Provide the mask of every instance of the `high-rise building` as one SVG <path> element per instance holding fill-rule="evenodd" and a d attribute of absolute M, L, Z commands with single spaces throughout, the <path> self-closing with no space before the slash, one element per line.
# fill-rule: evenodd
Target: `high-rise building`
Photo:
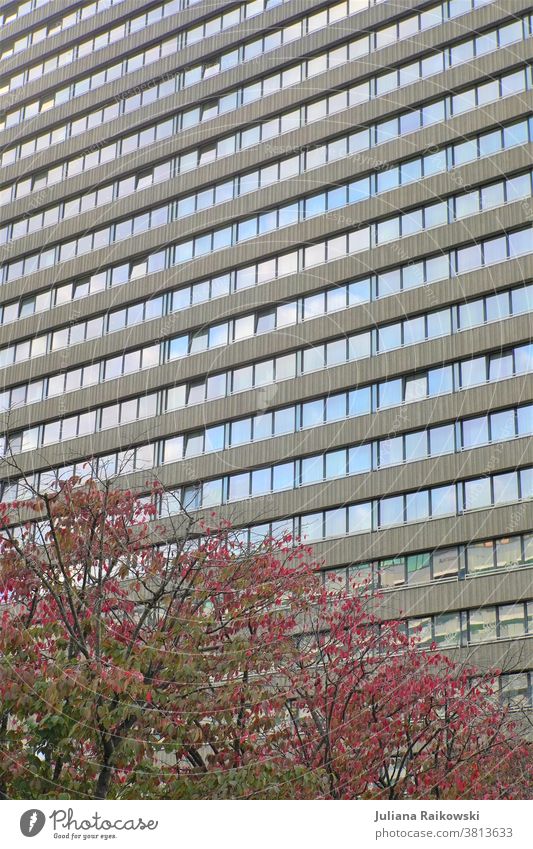
<path fill-rule="evenodd" d="M 533 346 L 530 339 L 533 302 L 533 13 L 530 2 L 510 1 L 249 0 L 240 2 L 109 0 L 86 2 L 3 2 L 0 12 L 1 396 L 4 436 L 3 499 L 24 495 L 23 471 L 41 489 L 95 457 L 100 475 L 119 472 L 139 487 L 157 476 L 193 510 L 223 514 L 253 537 L 285 528 L 312 541 L 328 582 L 333 572 L 349 582 L 368 576 L 384 591 L 384 608 L 457 657 L 505 670 L 502 684 L 512 696 L 531 700 L 533 681 L 533 453 Z"/>

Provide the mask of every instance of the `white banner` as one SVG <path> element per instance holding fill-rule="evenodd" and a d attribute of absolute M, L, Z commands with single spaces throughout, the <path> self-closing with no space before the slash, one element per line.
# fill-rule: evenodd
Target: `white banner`
<path fill-rule="evenodd" d="M 328 804 L 323 802 L 199 801 L 129 801 L 119 802 L 79 801 L 47 801 L 39 802 L 9 801 L 2 804 L 1 846 L 46 849 L 63 845 L 110 845 L 119 849 L 146 847 L 161 849 L 180 846 L 221 849 L 289 849 L 332 849 L 365 849 L 374 845 L 376 849 L 449 847 L 471 849 L 480 846 L 498 847 L 502 849 L 531 849 L 533 842 L 532 828 L 533 802 L 410 802 L 394 803 L 365 801 Z"/>

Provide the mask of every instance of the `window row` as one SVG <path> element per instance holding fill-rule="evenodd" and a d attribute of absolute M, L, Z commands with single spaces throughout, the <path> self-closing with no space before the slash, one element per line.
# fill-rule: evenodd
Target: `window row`
<path fill-rule="evenodd" d="M 525 672 L 519 673 L 501 674 L 498 679 L 500 701 L 512 710 L 514 709 L 519 710 L 529 709 L 533 707 L 533 672 Z"/>
<path fill-rule="evenodd" d="M 374 356 L 399 348 L 448 335 L 532 311 L 533 307 L 533 283 L 399 321 L 377 326 L 370 330 L 334 339 L 303 351 L 298 371 L 302 373 L 346 361 Z M 179 335 L 161 342 L 160 363 L 258 336 L 343 310 L 369 301 L 371 278 L 364 278 L 355 282 L 273 306 L 252 313 Z M 5 367 L 88 341 L 181 311 L 188 305 L 183 290 L 179 290 L 121 308 L 87 320 L 18 342 L 0 350 L 0 367 Z M 13 307 L 24 318 L 24 303 L 33 305 L 40 296 L 29 295 Z M 130 356 L 140 355 L 140 349 L 129 352 Z M 107 370 L 104 364 L 103 377 L 105 381 Z"/>
<path fill-rule="evenodd" d="M 6 113 L 0 122 L 0 129 L 9 128 L 135 71 L 154 63 L 165 57 L 178 54 L 181 49 L 206 37 L 214 31 L 209 22 L 197 25 L 189 30 L 179 31 L 172 37 L 156 43 L 146 50 L 129 55 L 112 65 L 108 65 L 91 74 Z M 169 81 L 169 88 L 158 92 L 158 99 L 255 58 L 264 53 L 330 24 L 347 16 L 349 3 L 345 2 L 310 17 L 311 26 L 308 30 L 309 18 L 305 17 L 261 38 L 252 40 L 190 68 L 177 72 Z M 428 76 L 519 40 L 529 37 L 531 28 L 529 16 L 472 40 L 461 43 L 403 68 L 401 73 L 395 71 L 378 78 L 372 89 L 372 96 L 376 97 L 398 87 Z M 371 53 L 381 41 L 374 32 L 301 62 L 282 73 L 258 83 L 262 96 Z M 43 66 L 42 62 L 0 85 L 0 95 L 42 76 Z M 88 55 L 96 49 L 107 46 L 110 33 L 106 32 L 76 48 L 78 55 Z M 238 8 L 224 15 L 222 29 L 239 22 L 241 12 Z M 126 37 L 128 27 L 123 23 L 112 31 L 114 42 Z M 64 64 L 74 61 L 78 56 L 73 48 L 62 55 Z M 258 98 L 247 94 L 247 86 L 243 93 L 242 104 Z M 434 15 L 425 18 L 429 26 L 435 26 Z M 385 28 L 390 33 L 395 26 Z M 213 20 L 218 25 L 220 17 Z M 79 54 L 80 47 L 85 49 Z"/>
<path fill-rule="evenodd" d="M 433 581 L 452 580 L 462 580 L 494 571 L 533 565 L 533 532 L 491 540 L 487 540 L 439 549 L 429 552 L 402 555 L 367 563 L 362 563 L 324 571 L 323 576 L 326 589 L 355 591 L 361 586 L 368 586 L 376 589 L 387 590 L 428 584 Z"/>
<path fill-rule="evenodd" d="M 170 16 L 197 4 L 201 0 L 167 0 L 167 2 L 152 7 L 145 12 L 132 18 L 128 18 L 123 26 L 105 30 L 93 39 L 76 44 L 69 54 L 69 63 L 117 41 L 117 29 L 121 34 L 120 38 L 124 38 Z M 61 17 L 53 19 L 7 44 L 0 53 L 0 61 L 56 35 L 103 10 L 117 5 L 124 0 L 94 0 L 96 1 L 69 12 Z M 232 9 L 229 13 L 205 21 L 206 30 L 200 24 L 184 44 L 192 44 L 204 37 L 215 34 L 240 21 L 258 14 L 285 1 L 281 0 L 252 0 Z M 36 74 L 28 79 L 37 78 L 61 66 L 60 58 L 62 54 L 53 54 L 48 61 L 52 64 L 38 65 L 31 69 Z M 0 13 L 0 25 L 3 20 Z M 233 15 L 228 19 L 227 14 Z M 42 69 L 40 74 L 37 69 Z"/>
<path fill-rule="evenodd" d="M 2 162 L 4 166 L 73 137 L 162 98 L 175 91 L 176 80 L 172 78 L 120 99 L 116 99 L 94 111 L 68 121 L 41 135 L 29 139 L 3 151 Z M 177 113 L 169 120 L 171 136 L 175 134 L 262 98 L 302 80 L 307 66 L 305 62 L 253 83 L 241 86 L 215 99 Z M 451 95 L 425 108 L 428 122 L 444 120 L 441 114 L 449 118 L 470 110 L 473 106 L 481 106 L 490 101 L 524 90 L 526 83 L 523 71 L 517 71 L 488 83 L 480 84 L 459 94 Z M 302 126 L 381 96 L 377 75 L 362 83 L 334 93 L 292 111 L 294 128 Z M 402 134 L 420 128 L 420 110 L 414 110 L 411 120 L 404 116 Z M 241 147 L 256 143 L 257 127 L 242 131 L 240 135 Z M 279 118 L 265 122 L 264 139 L 279 135 Z M 389 122 L 383 123 L 385 133 Z"/>
<path fill-rule="evenodd" d="M 271 137 L 274 128 L 274 135 L 288 131 L 300 125 L 300 111 L 297 110 L 189 152 L 156 166 L 153 170 L 145 169 L 121 181 L 113 190 L 111 186 L 103 186 L 100 192 L 89 194 L 86 199 L 80 199 L 80 212 L 116 197 L 121 197 L 132 192 L 200 166 Z M 140 148 L 144 147 L 169 136 L 173 131 L 172 118 L 159 123 L 118 141 L 89 151 L 44 171 L 24 178 L 0 191 L 0 204 L 40 190 Z M 353 155 L 389 140 L 391 131 L 391 121 L 384 122 L 385 134 L 381 139 L 380 123 L 304 152 L 300 156 L 300 173 L 328 162 Z M 526 142 L 526 127 L 517 125 L 514 132 L 511 126 L 502 140 L 500 130 L 479 137 L 491 136 L 474 147 L 471 142 L 450 146 L 459 151 L 456 157 L 448 151 L 447 162 L 449 167 L 462 164 L 472 158 L 497 152 L 499 137 L 502 148 Z M 244 176 L 239 184 L 239 194 L 284 179 L 292 175 L 297 157 L 292 156 L 287 160 L 281 160 L 275 173 L 276 164 Z M 419 170 L 423 169 L 423 177 L 447 168 L 440 152 L 422 157 L 424 164 L 419 165 L 420 159 L 405 164 L 400 178 L 404 183 L 417 179 Z M 376 193 L 396 186 L 395 180 L 396 169 L 391 169 L 392 175 L 387 179 L 388 171 L 384 171 L 375 187 Z M 422 109 L 421 120 L 423 126 L 440 119 L 434 105 Z M 399 119 L 402 131 L 407 132 L 412 110 Z M 54 220 L 54 213 L 46 210 L 41 218 L 44 227 Z M 227 182 L 219 187 L 219 195 L 224 198 L 229 190 Z M 78 207 L 74 204 L 72 208 L 73 214 Z"/>
<path fill-rule="evenodd" d="M 349 205 L 367 200 L 379 190 L 386 190 L 381 173 L 371 175 L 263 212 L 237 222 L 233 225 L 175 246 L 180 255 L 195 256 L 205 241 L 210 238 L 210 250 L 226 247 Z M 532 195 L 531 171 L 441 201 L 390 218 L 372 225 L 371 244 L 409 236 L 421 230 L 453 222 L 480 211 L 484 211 Z M 247 187 L 244 176 L 143 212 L 71 241 L 57 245 L 55 251 L 59 262 L 173 222 L 210 206 L 231 200 L 242 193 L 258 186 Z M 58 223 L 63 218 L 69 218 L 96 206 L 114 200 L 114 187 L 121 193 L 124 186 L 132 192 L 134 186 L 143 186 L 144 171 L 136 176 L 117 181 L 115 185 L 103 186 L 83 197 L 66 201 L 33 216 L 27 216 L 0 229 L 0 244 L 6 244 L 27 234 Z M 282 172 L 284 180 L 298 174 L 298 157 L 291 157 Z M 528 143 L 527 122 L 523 122 L 523 132 L 518 138 L 513 126 L 513 137 L 517 143 Z M 150 180 L 156 171 L 169 175 L 168 164 L 156 166 L 147 173 Z M 446 153 L 430 155 L 436 166 L 440 160 L 446 171 Z M 412 180 L 421 178 L 416 169 L 411 167 Z M 277 171 L 276 165 L 261 170 Z"/>
<path fill-rule="evenodd" d="M 43 61 L 25 68 L 9 78 L 4 78 L 0 84 L 0 94 L 17 89 L 63 66 L 93 53 L 144 29 L 161 20 L 200 2 L 200 0 L 167 0 L 167 2 L 153 7 L 139 15 L 127 19 L 111 28 L 105 29 L 87 40 L 75 43 L 67 49 L 50 55 Z M 39 29 L 29 33 L 7 46 L 0 54 L 0 61 L 30 46 L 55 35 L 89 17 L 85 7 L 74 11 L 61 18 L 49 22 Z M 219 17 L 208 23 L 208 29 L 218 32 L 239 22 L 241 6 L 225 14 L 221 27 Z M 199 40 L 198 30 L 202 29 L 201 25 L 194 28 L 192 36 L 187 39 L 188 31 L 181 32 L 180 46 L 185 46 Z M 102 8 L 114 6 L 123 0 L 104 3 L 100 0 L 93 14 Z M 274 6 L 285 0 L 269 0 L 266 9 Z M 246 18 L 246 5 L 252 6 L 255 4 L 247 4 L 243 7 Z"/>
<path fill-rule="evenodd" d="M 285 0 L 268 0 L 267 5 L 261 0 L 252 0 L 210 20 L 195 24 L 192 28 L 183 30 L 178 29 L 172 37 L 152 44 L 149 48 L 128 55 L 111 65 L 106 65 L 90 75 L 82 77 L 66 86 L 47 93 L 38 99 L 5 113 L 0 122 L 0 130 L 15 126 L 42 113 L 96 89 L 104 85 L 167 57 L 178 55 L 182 49 L 230 27 L 249 17 L 248 11 L 255 9 L 254 15 L 264 11 L 264 6 L 274 7 Z M 62 65 L 67 65 L 112 43 L 122 41 L 129 33 L 143 29 L 161 18 L 160 11 L 165 10 L 168 15 L 179 12 L 180 2 L 170 2 L 160 7 L 106 31 L 39 64 L 21 71 L 14 77 L 0 85 L 0 95 L 34 81 L 50 70 L 55 70 L 60 59 Z M 168 79 L 169 86 L 159 90 L 157 100 L 204 78 L 204 64 L 185 71 L 177 72 Z M 301 36 L 302 26 L 301 22 L 292 29 L 287 27 L 288 33 L 295 39 Z M 223 54 L 219 60 L 224 60 L 227 54 Z"/>
<path fill-rule="evenodd" d="M 467 271 L 527 253 L 531 231 L 529 227 L 508 235 L 432 257 L 379 274 L 303 299 L 302 316 L 310 318 L 320 307 L 320 301 L 324 294 L 326 311 L 353 306 L 415 287 L 446 279 L 462 270 Z M 499 311 L 501 317 L 531 310 L 530 290 L 529 286 L 510 291 L 510 300 L 502 293 L 460 305 L 456 319 L 458 328 L 463 329 L 497 319 Z M 285 267 L 270 261 L 179 290 L 171 295 L 169 310 L 182 309 L 189 305 L 191 293 L 195 304 L 210 294 L 215 296 L 216 286 L 220 286 L 220 294 L 264 281 L 254 273 L 265 267 L 269 278 Z M 87 383 L 84 376 L 85 369 L 77 369 L 66 373 L 66 386 L 75 389 L 160 363 L 160 345 L 130 353 L 112 360 L 118 364 L 109 371 L 104 363 L 91 367 Z M 46 354 L 53 336 L 46 334 L 13 345 L 0 352 L 4 366 Z M 31 403 L 48 397 L 46 382 L 41 380 L 17 387 L 13 403 L 6 392 L 2 399 L 3 404 Z M 103 329 L 103 318 L 84 322 L 77 330 L 79 341 L 100 337 Z M 134 305 L 126 310 L 117 311 L 124 321 L 142 311 L 144 316 L 158 309 L 158 298 L 143 305 Z M 123 283 L 132 269 L 128 266 L 118 266 L 113 270 L 121 273 Z M 86 281 L 80 282 L 79 287 L 89 287 Z M 99 273 L 99 277 L 103 289 L 105 281 Z M 59 335 L 56 342 L 66 341 Z"/>
<path fill-rule="evenodd" d="M 485 211 L 532 195 L 532 170 L 468 192 L 450 196 L 447 200 L 426 205 L 356 229 L 299 250 L 299 265 L 301 270 L 350 254 L 367 250 L 388 242 L 408 237 L 424 230 L 448 224 L 479 211 Z M 371 180 L 367 177 L 261 213 L 215 230 L 204 233 L 186 241 L 174 244 L 149 256 L 144 269 L 139 264 L 138 275 L 150 273 L 180 264 L 308 219 L 368 199 Z M 99 250 L 116 242 L 165 225 L 180 218 L 181 202 L 172 202 L 112 224 L 69 241 L 63 242 L 7 263 L 3 268 L 3 281 L 7 282 L 91 251 Z M 0 242 L 6 243 L 9 238 L 10 225 L 0 231 Z"/>
<path fill-rule="evenodd" d="M 342 449 L 302 460 L 301 468 L 295 477 L 296 485 L 314 483 L 334 477 L 372 470 L 455 452 L 530 434 L 533 430 L 533 407 L 529 404 L 473 418 L 457 420 L 455 424 L 447 424 L 372 441 L 362 447 L 358 454 L 354 448 L 351 454 Z M 360 389 L 323 398 L 215 425 L 163 440 L 157 463 L 173 462 L 214 451 L 220 451 L 278 436 L 288 434 L 369 413 L 371 408 L 371 390 Z"/>
<path fill-rule="evenodd" d="M 485 134 L 466 142 L 461 142 L 448 148 L 447 152 L 432 153 L 370 177 L 372 186 L 381 191 L 446 169 L 445 157 L 451 169 L 456 158 L 460 160 L 458 164 L 533 140 L 533 118 Z M 11 302 L 0 309 L 0 323 L 4 324 L 73 300 L 84 297 L 125 282 L 148 272 L 148 258 L 106 270 L 35 295 L 24 296 L 20 301 Z M 122 196 L 151 184 L 156 179 L 170 178 L 169 163 L 163 163 L 146 172 L 142 171 L 135 176 L 118 181 L 114 186 L 105 186 L 81 198 L 78 211 L 82 212 L 110 196 Z M 176 294 L 181 308 L 231 293 L 240 287 L 236 274 L 231 272 L 213 279 L 199 282 L 183 288 L 180 295 Z M 293 157 L 252 173 L 252 185 L 248 185 L 249 175 L 235 178 L 235 196 L 273 182 L 286 179 L 295 173 L 295 162 L 299 157 Z M 65 215 L 67 203 L 38 214 L 35 219 L 40 228 L 60 209 Z M 203 208 L 203 199 L 216 199 L 217 186 L 196 195 L 196 209 Z M 23 225 L 34 229 L 34 217 L 23 218 Z M 371 285 L 370 299 L 377 297 L 377 286 Z M 388 274 L 399 279 L 400 268 Z M 337 144 L 333 142 L 319 149 L 324 150 Z M 78 201 L 74 201 L 74 208 L 78 210 Z M 348 140 L 341 139 L 342 145 Z"/>
<path fill-rule="evenodd" d="M 453 0 L 450 4 L 445 2 L 394 23 L 376 33 L 376 49 L 387 45 L 400 38 L 408 37 L 444 21 L 471 11 L 472 3 Z M 162 5 L 154 7 L 142 15 L 127 20 L 123 27 L 105 30 L 93 39 L 74 46 L 69 62 L 117 41 L 116 31 L 120 29 L 123 38 L 200 1 L 198 0 L 169 0 Z M 115 5 L 123 0 L 101 0 L 87 7 L 83 7 L 58 19 L 11 42 L 0 53 L 0 61 L 64 30 L 104 8 Z M 313 32 L 372 5 L 368 0 L 351 0 L 351 2 L 338 3 L 308 17 L 303 33 Z M 62 65 L 61 54 L 54 54 L 43 64 L 29 70 L 34 73 L 29 80 L 39 77 Z M 265 10 L 279 4 L 282 0 L 271 0 L 265 4 Z M 474 9 L 493 0 L 477 0 L 473 4 Z M 18 87 L 21 83 L 13 77 L 8 90 Z"/>
<path fill-rule="evenodd" d="M 51 0 L 24 0 L 24 2 L 12 4 L 4 11 L 0 13 L 0 25 L 6 25 L 22 17 L 47 4 Z M 107 5 L 110 5 L 109 1 Z"/>
<path fill-rule="evenodd" d="M 326 400 L 321 399 L 236 421 L 231 426 L 230 444 L 236 445 L 259 438 L 257 434 L 277 435 L 356 415 L 361 415 L 461 390 L 533 371 L 533 343 L 405 376 L 381 381 L 357 390 L 337 394 Z M 41 446 L 157 415 L 286 379 L 297 378 L 297 354 L 290 354 L 165 389 L 148 396 L 144 395 L 108 406 L 97 408 L 90 413 L 68 417 L 6 435 L 3 450 L 15 453 L 32 450 Z M 386 440 L 376 450 L 375 466 L 404 462 L 424 456 L 423 451 L 437 454 L 440 445 L 444 452 L 467 449 L 493 441 L 512 438 L 528 433 L 527 419 L 531 412 L 527 406 L 521 414 L 496 413 L 484 421 L 479 417 L 465 423 L 457 436 L 451 426 L 436 432 L 431 443 L 412 436 L 408 439 Z M 31 386 L 42 392 L 43 385 L 59 394 L 66 388 L 72 392 L 74 383 L 86 379 L 98 383 L 98 365 L 91 365 L 35 383 Z M 219 426 L 193 437 L 191 445 L 208 450 L 219 450 L 225 439 L 224 427 Z M 168 456 L 178 460 L 177 452 L 184 451 L 182 437 L 176 437 L 164 449 L 160 462 L 168 462 Z M 118 370 L 127 368 L 127 353 L 110 360 Z M 2 401 L 8 399 L 8 392 L 26 394 L 26 385 L 4 393 Z M 157 345 L 147 349 L 155 364 L 159 351 Z"/>
<path fill-rule="evenodd" d="M 509 604 L 488 606 L 483 608 L 443 613 L 430 616 L 411 618 L 406 621 L 406 632 L 409 637 L 416 637 L 419 648 L 426 648 L 434 644 L 437 648 L 467 646 L 500 639 L 510 639 L 533 635 L 533 602 L 520 601 Z"/>
<path fill-rule="evenodd" d="M 255 546 L 266 537 L 278 539 L 286 535 L 292 538 L 300 538 L 310 543 L 326 538 L 370 532 L 379 528 L 379 499 L 372 502 L 355 504 L 333 510 L 322 511 L 318 513 L 286 518 L 241 529 L 238 533 L 238 537 L 244 546 Z M 462 481 L 447 487 L 433 487 L 431 501 L 432 509 L 451 508 L 453 514 L 453 506 L 457 504 L 457 494 L 462 495 Z M 169 493 L 159 509 L 162 516 L 180 511 L 180 501 L 173 493 Z M 521 471 L 526 473 L 523 480 L 533 480 L 532 469 Z M 196 497 L 192 491 L 187 494 L 193 504 Z M 442 497 L 439 499 L 439 489 Z"/>
<path fill-rule="evenodd" d="M 455 428 L 453 424 L 437 426 L 390 439 L 377 440 L 371 443 L 361 444 L 250 471 L 228 475 L 205 484 L 211 493 L 217 492 L 222 504 L 350 476 L 359 475 L 400 463 L 445 455 L 455 451 L 455 437 L 460 434 L 461 421 Z M 191 433 L 184 441 L 181 437 L 166 440 L 163 462 L 170 462 L 196 455 L 202 435 L 198 437 Z M 505 474 L 495 478 L 495 493 L 492 503 L 515 500 L 517 496 Z M 523 436 L 533 433 L 533 406 L 529 405 L 518 412 Z M 208 429 L 208 450 L 219 450 L 224 440 L 224 426 Z M 417 511 L 429 510 L 427 499 L 413 497 L 407 504 L 407 520 L 413 519 Z M 390 523 L 390 516 L 395 516 L 396 505 L 388 505 L 380 524 Z M 285 414 L 286 421 L 277 425 L 285 426 L 287 432 L 295 431 L 295 423 Z M 514 434 L 505 438 L 514 438 L 515 410 L 509 410 Z M 472 508 L 465 503 L 466 510 Z"/>
<path fill-rule="evenodd" d="M 120 76 L 148 65 L 163 57 L 177 54 L 186 47 L 237 24 L 241 21 L 286 1 L 284 0 L 267 0 L 267 2 L 253 2 L 236 7 L 222 15 L 184 30 L 178 30 L 173 38 L 156 43 L 148 50 L 125 57 L 118 66 L 106 66 L 99 72 L 80 79 L 66 89 L 48 94 L 46 100 L 58 105 L 117 78 L 117 67 L 123 67 Z M 182 71 L 176 84 L 178 90 L 219 73 L 308 34 L 332 24 L 368 7 L 368 0 L 346 0 L 331 6 L 316 14 L 305 16 L 280 29 L 270 31 L 268 35 L 236 46 L 228 52 L 215 56 L 207 62 Z M 66 51 L 52 55 L 43 62 L 21 71 L 14 76 L 0 83 L 0 95 L 20 87 L 60 67 L 101 49 L 178 12 L 184 5 L 177 0 L 170 0 L 163 5 L 155 7 L 139 16 L 128 19 L 122 23 L 70 48 Z M 7 119 L 7 127 L 28 117 L 28 103 L 19 110 L 19 120 Z"/>
<path fill-rule="evenodd" d="M 352 182 L 345 187 L 345 203 L 353 203 L 448 170 L 476 159 L 491 156 L 500 151 L 530 142 L 533 138 L 533 119 L 525 119 L 475 137 L 468 141 L 456 143 L 388 168 L 372 172 L 365 178 Z M 347 155 L 349 136 L 235 177 L 174 201 L 168 205 L 168 221 L 172 221 L 237 198 L 245 194 L 305 173 L 309 168 L 314 168 Z M 176 178 L 179 156 L 123 178 L 35 213 L 26 215 L 1 229 L 0 240 L 6 243 L 132 194 L 163 181 Z M 325 192 L 300 201 L 301 216 L 306 217 L 326 211 L 331 204 L 340 202 L 335 192 Z M 0 191 L 0 204 L 11 201 L 13 188 L 26 194 L 33 185 L 36 192 L 45 187 L 46 181 L 41 185 L 36 175 L 16 184 L 9 185 Z M 485 194 L 479 201 L 479 207 L 484 209 L 497 204 L 496 197 L 488 196 L 485 188 Z M 459 218 L 464 216 L 465 200 L 462 206 L 450 210 L 450 215 Z M 131 219 L 131 232 L 135 226 L 135 219 Z M 256 228 L 261 232 L 261 218 Z"/>
<path fill-rule="evenodd" d="M 48 22 L 47 25 L 34 30 L 7 44 L 0 53 L 0 60 L 8 58 L 25 49 L 57 34 L 107 8 L 117 5 L 124 0 L 97 0 L 95 2 Z M 278 5 L 286 0 L 254 0 L 229 11 L 232 17 L 228 19 L 228 13 L 208 20 L 204 29 L 199 25 L 184 43 L 189 45 L 211 35 L 216 34 L 233 25 Z M 195 5 L 201 0 L 167 0 L 167 2 L 151 7 L 145 12 L 132 18 L 128 18 L 120 29 L 122 39 L 174 14 Z M 69 62 L 116 42 L 116 28 L 101 31 L 94 39 L 75 44 Z M 350 10 L 347 14 L 351 14 L 372 4 L 368 0 L 351 0 L 349 4 Z M 40 73 L 34 71 L 37 78 L 62 65 L 51 64 L 48 68 L 45 64 Z M 61 54 L 54 54 L 49 58 L 53 64 Z M 330 8 L 344 7 L 344 2 Z M 334 11 L 331 18 L 332 22 L 337 19 Z M 0 13 L 0 23 L 6 23 Z M 476 6 L 483 4 L 478 0 Z"/>
<path fill-rule="evenodd" d="M 307 543 L 354 534 L 369 533 L 388 528 L 451 516 L 458 516 L 471 511 L 529 500 L 533 498 L 533 467 L 502 474 L 495 474 L 482 477 L 391 496 L 386 496 L 337 508 L 310 513 L 294 518 L 292 534 Z M 223 480 L 218 479 L 185 486 L 163 493 L 158 508 L 159 515 L 163 517 L 177 513 L 183 509 L 190 510 L 218 507 L 226 503 Z M 280 479 L 280 491 L 286 488 L 283 475 Z"/>

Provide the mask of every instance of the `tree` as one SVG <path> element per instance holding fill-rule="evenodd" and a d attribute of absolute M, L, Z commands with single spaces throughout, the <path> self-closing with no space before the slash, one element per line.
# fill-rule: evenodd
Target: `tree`
<path fill-rule="evenodd" d="M 532 784 L 528 745 L 492 697 L 493 679 L 458 667 L 436 652 L 422 652 L 397 623 L 379 621 L 370 589 L 364 586 L 354 593 L 324 591 L 309 548 L 290 539 L 266 540 L 251 551 L 228 525 L 200 526 L 182 508 L 178 527 L 156 524 L 152 502 L 98 481 L 72 478 L 50 493 L 3 507 L 0 543 L 0 589 L 3 601 L 0 646 L 1 748 L 0 791 L 4 798 L 529 798 Z"/>

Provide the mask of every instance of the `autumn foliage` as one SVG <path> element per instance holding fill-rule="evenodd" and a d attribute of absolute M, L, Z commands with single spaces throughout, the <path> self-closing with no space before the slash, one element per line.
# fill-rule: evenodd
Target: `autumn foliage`
<path fill-rule="evenodd" d="M 382 799 L 531 798 L 532 776 L 529 746 L 492 695 L 493 680 L 456 666 L 436 651 L 421 651 L 396 623 L 382 623 L 374 616 L 375 599 L 367 587 L 351 594 L 323 589 L 309 548 L 290 539 L 266 540 L 253 551 L 245 548 L 230 527 L 201 528 L 184 515 L 180 529 L 155 526 L 152 507 L 129 492 L 73 478 L 54 493 L 3 508 L 0 547 L 1 634 L 0 639 L 0 794 L 5 798 L 267 798 Z M 23 510 L 31 518 L 20 529 L 10 525 L 14 512 Z M 153 545 L 164 537 L 170 545 Z"/>

